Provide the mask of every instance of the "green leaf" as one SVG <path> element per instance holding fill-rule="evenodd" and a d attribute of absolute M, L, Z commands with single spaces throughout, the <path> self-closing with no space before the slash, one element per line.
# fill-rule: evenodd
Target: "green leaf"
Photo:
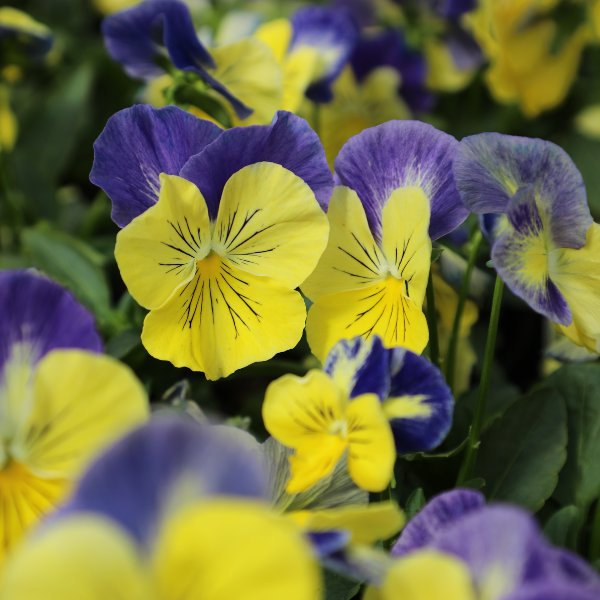
<path fill-rule="evenodd" d="M 432 248 L 431 257 L 431 263 L 433 263 L 437 261 L 440 257 L 444 251 L 444 248 L 440 248 L 434 247 Z"/>
<path fill-rule="evenodd" d="M 544 529 L 544 533 L 553 544 L 575 550 L 577 543 L 577 536 L 582 523 L 582 512 L 576 507 L 571 505 L 563 508 L 556 512 L 548 521 Z"/>
<path fill-rule="evenodd" d="M 407 522 L 411 520 L 424 507 L 426 503 L 426 499 L 422 488 L 418 488 L 412 492 L 407 501 L 405 510 L 406 518 Z"/>
<path fill-rule="evenodd" d="M 558 481 L 558 474 L 566 459 L 567 431 L 565 401 L 555 390 L 543 387 L 521 398 L 508 408 L 501 419 L 496 420 L 482 439 L 474 475 L 484 478 L 486 495 L 489 500 L 502 500 L 518 503 L 534 512 L 540 509 L 553 492 Z"/>
<path fill-rule="evenodd" d="M 482 489 L 485 485 L 486 481 L 482 478 L 474 478 L 467 481 L 463 484 L 462 483 L 461 487 L 469 489 L 478 490 Z"/>
<path fill-rule="evenodd" d="M 120 359 L 124 358 L 130 352 L 141 345 L 141 333 L 138 329 L 128 328 L 120 332 L 107 343 L 106 348 L 106 353 L 115 358 Z"/>
<path fill-rule="evenodd" d="M 323 579 L 324 589 L 323 598 L 326 600 L 351 600 L 360 591 L 360 584 L 344 577 L 327 569 L 323 569 Z"/>
<path fill-rule="evenodd" d="M 544 384 L 556 389 L 566 400 L 568 427 L 568 450 L 567 461 L 560 474 L 559 481 L 555 494 L 556 499 L 563 505 L 573 504 L 585 512 L 591 503 L 600 496 L 600 370 L 597 365 L 571 364 L 562 367 L 547 378 Z"/>
<path fill-rule="evenodd" d="M 22 230 L 22 241 L 35 265 L 54 280 L 71 290 L 78 300 L 88 307 L 94 313 L 101 325 L 112 320 L 109 289 L 103 271 L 99 266 L 96 251 L 83 242 L 63 233 L 40 227 Z"/>

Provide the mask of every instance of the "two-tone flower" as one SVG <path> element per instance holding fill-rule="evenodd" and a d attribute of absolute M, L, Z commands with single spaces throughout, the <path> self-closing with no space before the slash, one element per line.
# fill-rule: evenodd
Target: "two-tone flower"
<path fill-rule="evenodd" d="M 358 41 L 358 29 L 350 13 L 343 8 L 313 6 L 302 8 L 296 11 L 289 20 L 284 18 L 265 23 L 258 28 L 254 35 L 266 43 L 273 51 L 282 69 L 283 83 L 283 100 L 282 109 L 296 112 L 305 96 L 313 102 L 322 103 L 330 102 L 333 97 L 332 85 L 339 76 L 351 57 Z"/>
<path fill-rule="evenodd" d="M 19 548 L 7 565 L 0 586 L 0 598 L 26 598 L 30 600 L 62 600 L 74 598 L 126 598 L 130 600 L 219 600 L 227 598 L 274 600 L 310 600 L 316 597 L 320 582 L 319 571 L 309 541 L 293 523 L 273 513 L 262 499 L 265 494 L 265 480 L 260 461 L 242 442 L 218 428 L 203 427 L 189 421 L 159 418 L 119 441 L 92 465 L 63 511 Z"/>
<path fill-rule="evenodd" d="M 102 344 L 91 315 L 58 285 L 40 276 L 25 272 L 1 272 L 0 277 L 0 505 L 0 560 L 33 524 L 60 504 L 91 459 L 106 446 L 129 429 L 145 421 L 148 411 L 146 393 L 129 368 L 101 354 Z"/>
<path fill-rule="evenodd" d="M 313 270 L 327 242 L 328 225 L 325 213 L 333 183 L 320 141 L 305 121 L 287 112 L 279 112 L 271 125 L 225 130 L 173 106 L 157 110 L 147 106 L 137 106 L 114 115 L 95 144 L 95 160 L 90 179 L 105 190 L 113 202 L 113 220 L 124 229 L 118 234 L 115 255 L 123 278 L 133 298 L 150 311 L 144 322 L 142 341 L 149 353 L 157 358 L 204 372 L 210 380 L 222 377 L 253 362 L 265 360 L 298 344 L 304 328 L 306 309 L 301 295 L 294 290 Z"/>
<path fill-rule="evenodd" d="M 339 185 L 335 188 L 328 210 L 330 232 L 328 245 L 315 270 L 302 286 L 303 293 L 313 302 L 308 315 L 307 336 L 312 352 L 322 361 L 337 341 L 344 338 L 380 336 L 385 347 L 402 346 L 420 354 L 426 346 L 430 335 L 422 308 L 430 269 L 431 242 L 456 228 L 468 215 L 455 186 L 452 166 L 458 143 L 454 138 L 426 124 L 413 121 L 392 121 L 364 131 L 350 140 L 342 149 L 335 162 L 335 172 Z"/>
<path fill-rule="evenodd" d="M 433 598 L 464 600 L 592 600 L 600 593 L 600 579 L 595 571 L 580 558 L 568 551 L 553 547 L 544 539 L 534 518 L 522 509 L 502 504 L 486 506 L 484 496 L 478 492 L 467 490 L 454 490 L 433 498 L 406 527 L 391 552 L 397 559 L 388 565 L 387 573 L 377 587 L 369 590 L 366 596 L 369 600 L 429 600 Z"/>
<path fill-rule="evenodd" d="M 126 72 L 135 79 L 151 81 L 164 76 L 167 72 L 163 63 L 166 59 L 177 71 L 196 75 L 209 88 L 200 90 L 205 96 L 204 102 L 209 102 L 212 95 L 224 104 L 233 124 L 265 124 L 270 122 L 282 102 L 282 83 L 281 70 L 273 53 L 268 46 L 251 35 L 235 42 L 208 49 L 198 38 L 189 8 L 182 0 L 146 0 L 136 5 L 106 17 L 101 25 L 107 51 L 112 58 L 123 65 Z M 191 82 L 178 102 L 196 106 L 188 94 L 196 95 Z"/>
<path fill-rule="evenodd" d="M 290 457 L 291 477 L 286 486 L 287 493 L 303 492 L 331 474 L 341 460 L 345 458 L 350 476 L 356 485 L 368 491 L 379 492 L 386 488 L 391 480 L 397 453 L 405 454 L 432 449 L 442 441 L 450 428 L 453 409 L 453 399 L 440 371 L 426 359 L 403 348 L 386 349 L 375 335 L 368 342 L 359 336 L 351 341 L 344 340 L 337 344 L 327 357 L 323 370 L 312 370 L 303 378 L 287 375 L 268 385 L 263 408 L 263 419 L 267 430 L 282 444 L 296 451 Z"/>
<path fill-rule="evenodd" d="M 492 261 L 499 275 L 511 290 L 535 310 L 549 319 L 573 342 L 600 354 L 600 226 L 593 222 L 587 203 L 585 187 L 581 175 L 567 154 L 556 145 L 541 140 L 486 133 L 466 138 L 461 142 L 455 163 L 455 175 L 459 191 L 465 204 L 472 212 L 484 215 L 485 230 L 492 241 Z"/>

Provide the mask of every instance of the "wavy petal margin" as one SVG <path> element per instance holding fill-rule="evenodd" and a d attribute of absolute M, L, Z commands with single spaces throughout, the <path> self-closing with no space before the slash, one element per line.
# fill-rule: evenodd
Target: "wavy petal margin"
<path fill-rule="evenodd" d="M 455 185 L 452 166 L 458 143 L 453 137 L 438 130 L 430 125 L 416 121 L 391 121 L 384 124 L 365 130 L 352 138 L 345 144 L 335 161 L 335 171 L 340 183 L 356 191 L 364 207 L 371 230 L 376 239 L 381 239 L 382 217 L 383 207 L 393 191 L 401 187 L 414 186 L 421 187 L 429 199 L 431 207 L 431 216 L 429 234 L 433 241 L 453 230 L 465 220 L 469 212 L 462 202 Z"/>
<path fill-rule="evenodd" d="M 223 132 L 219 138 L 202 152 L 192 157 L 181 171 L 180 175 L 195 184 L 202 193 L 207 203 L 210 218 L 213 222 L 217 217 L 221 196 L 225 185 L 232 175 L 244 167 L 259 162 L 271 162 L 281 165 L 305 181 L 312 190 L 321 207 L 326 211 L 333 189 L 333 179 L 325 157 L 325 153 L 318 137 L 305 120 L 287 111 L 278 111 L 271 125 L 240 127 Z"/>
<path fill-rule="evenodd" d="M 593 221 L 587 203 L 585 187 L 581 174 L 565 151 L 551 142 L 494 133 L 484 133 L 464 138 L 460 143 L 454 165 L 456 184 L 463 201 L 470 211 L 478 214 L 507 212 L 509 200 L 521 186 L 531 185 L 540 210 L 545 216 L 549 234 L 555 247 L 579 249 L 585 244 L 586 233 Z"/>
<path fill-rule="evenodd" d="M 145 105 L 137 105 L 119 112 L 109 119 L 105 128 L 94 144 L 94 162 L 90 177 L 91 182 L 100 187 L 106 192 L 113 204 L 112 219 L 122 228 L 157 202 L 161 186 L 159 174 L 178 175 L 190 157 L 200 152 L 223 133 L 216 124 L 196 117 L 177 107 L 171 106 L 158 109 Z"/>

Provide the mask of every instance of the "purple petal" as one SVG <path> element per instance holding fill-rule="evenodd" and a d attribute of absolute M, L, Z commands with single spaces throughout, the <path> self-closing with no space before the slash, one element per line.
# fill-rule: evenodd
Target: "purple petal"
<path fill-rule="evenodd" d="M 199 40 L 195 30 L 189 8 L 185 3 L 179 0 L 147 0 L 130 8 L 116 13 L 105 18 L 102 24 L 102 32 L 108 53 L 116 61 L 122 64 L 127 73 L 132 77 L 142 79 L 153 79 L 164 74 L 163 69 L 156 64 L 155 58 L 163 53 L 161 48 L 166 47 L 173 64 L 180 70 L 191 66 L 203 72 L 199 67 L 215 67 L 214 60 Z"/>
<path fill-rule="evenodd" d="M 177 496 L 182 490 L 197 497 L 208 495 L 228 495 L 266 498 L 266 478 L 258 455 L 248 451 L 248 444 L 215 428 L 201 426 L 189 420 L 169 418 L 159 418 L 133 432 L 114 445 L 92 465 L 83 477 L 70 502 L 60 516 L 77 512 L 97 512 L 114 519 L 141 543 L 147 543 L 156 531 L 161 517 L 171 501 L 183 499 Z"/>
<path fill-rule="evenodd" d="M 559 585 L 544 582 L 540 584 L 532 586 L 528 586 L 514 592 L 504 597 L 502 600 L 598 600 L 600 593 L 599 589 L 589 589 L 576 587 L 566 584 Z"/>
<path fill-rule="evenodd" d="M 105 128 L 94 144 L 94 163 L 89 179 L 105 191 L 113 202 L 112 219 L 122 228 L 157 202 L 160 188 L 159 174 L 177 175 L 190 157 L 198 153 L 221 135 L 222 130 L 211 122 L 200 119 L 174 106 L 158 109 L 145 105 L 137 105 L 117 113 L 110 118 Z"/>
<path fill-rule="evenodd" d="M 400 397 L 420 397 L 419 404 L 428 407 L 430 414 L 426 416 L 417 416 L 391 419 L 390 423 L 395 439 L 397 452 L 402 455 L 417 452 L 430 450 L 438 446 L 446 437 L 451 427 L 454 407 L 454 398 L 440 370 L 425 358 L 403 348 L 395 348 L 392 352 L 391 368 L 392 374 L 389 400 Z"/>
<path fill-rule="evenodd" d="M 326 211 L 333 188 L 332 176 L 319 138 L 305 120 L 287 111 L 278 111 L 271 126 L 251 126 L 234 128 L 224 132 L 217 140 L 203 151 L 190 159 L 180 172 L 181 176 L 197 185 L 206 200 L 211 220 L 216 219 L 223 188 L 230 177 L 245 166 L 263 161 L 276 163 L 291 171 L 311 187 L 321 207 Z"/>
<path fill-rule="evenodd" d="M 390 31 L 374 36 L 362 36 L 351 59 L 353 69 L 359 82 L 363 80 L 373 69 L 383 66 L 391 66 L 400 72 L 402 84 L 399 91 L 413 112 L 424 112 L 432 108 L 434 96 L 426 90 L 427 64 L 422 54 L 408 47 L 402 34 L 397 31 Z"/>
<path fill-rule="evenodd" d="M 344 549 L 349 544 L 351 537 L 351 532 L 338 530 L 336 531 L 307 532 L 307 536 L 313 545 L 313 550 L 318 558 L 326 557 L 336 553 Z"/>
<path fill-rule="evenodd" d="M 509 200 L 520 186 L 531 185 L 541 208 L 545 212 L 551 239 L 555 247 L 579 249 L 585 244 L 586 234 L 593 221 L 587 204 L 585 188 L 581 175 L 566 152 L 554 144 L 541 140 L 502 135 L 495 133 L 484 133 L 462 139 L 459 146 L 454 167 L 457 187 L 466 206 L 476 214 L 507 212 Z"/>
<path fill-rule="evenodd" d="M 491 246 L 492 246 L 499 236 L 508 226 L 508 221 L 506 215 L 503 213 L 488 213 L 478 215 L 478 222 L 480 230 L 486 242 Z"/>
<path fill-rule="evenodd" d="M 393 191 L 403 186 L 421 186 L 429 198 L 431 206 L 430 237 L 434 240 L 452 231 L 466 219 L 468 211 L 462 203 L 454 183 L 452 164 L 458 143 L 453 137 L 435 129 L 430 125 L 416 121 L 392 121 L 367 129 L 350 139 L 343 147 L 335 161 L 335 170 L 342 184 L 356 191 L 364 207 L 371 230 L 378 240 L 381 236 L 381 217 L 383 206 Z"/>
<path fill-rule="evenodd" d="M 362 336 L 349 340 L 342 340 L 336 344 L 328 354 L 323 370 L 335 379 L 339 377 L 343 381 L 348 380 L 349 393 L 351 398 L 368 393 L 377 394 L 382 402 L 387 397 L 390 385 L 390 352 L 383 347 L 381 340 L 378 336 L 373 336 L 367 341 Z"/>
<path fill-rule="evenodd" d="M 533 517 L 521 509 L 508 506 L 496 505 L 472 512 L 445 529 L 432 540 L 430 547 L 456 555 L 468 564 L 477 590 L 485 589 L 488 578 L 492 576 L 502 583 L 505 593 L 518 589 L 526 580 L 538 577 L 540 572 L 540 553 L 543 543 L 541 533 Z"/>
<path fill-rule="evenodd" d="M 520 297 L 536 311 L 548 317 L 551 321 L 567 326 L 572 322 L 572 313 L 563 295 L 548 276 L 547 260 L 544 237 L 544 224 L 539 213 L 533 187 L 528 185 L 518 190 L 512 198 L 507 208 L 507 216 L 512 227 L 501 234 L 492 248 L 492 261 L 498 273 L 514 294 Z"/>
<path fill-rule="evenodd" d="M 314 82 L 306 92 L 307 97 L 315 102 L 329 102 L 333 98 L 331 89 L 331 85 L 339 75 L 353 53 L 358 37 L 358 28 L 349 11 L 342 8 L 313 6 L 299 9 L 291 18 L 293 29 L 293 36 L 289 49 L 289 53 L 293 53 L 296 48 L 307 46 L 317 49 L 324 63 L 324 72 L 318 81 Z"/>
<path fill-rule="evenodd" d="M 600 577 L 597 571 L 593 568 L 579 556 L 565 549 L 551 546 L 547 543 L 541 550 L 543 569 L 542 577 L 546 580 L 551 579 L 558 583 L 569 583 L 588 588 L 595 587 L 600 595 Z"/>
<path fill-rule="evenodd" d="M 31 346 L 36 361 L 52 350 L 60 348 L 76 348 L 96 352 L 102 352 L 102 341 L 96 329 L 93 316 L 74 299 L 70 293 L 52 281 L 31 272 L 13 271 L 0 272 L 0 376 L 3 371 L 5 361 L 9 358 L 14 344 L 26 343 Z"/>
<path fill-rule="evenodd" d="M 404 528 L 399 539 L 391 550 L 391 554 L 397 557 L 401 557 L 408 553 L 430 545 L 445 531 L 466 516 L 485 507 L 485 500 L 484 495 L 476 491 L 464 489 L 456 489 L 441 494 L 433 498 Z"/>
<path fill-rule="evenodd" d="M 477 69 L 484 61 L 484 56 L 480 48 L 472 36 L 458 25 L 449 24 L 449 30 L 443 38 L 451 54 L 454 63 L 458 69 L 463 70 Z"/>

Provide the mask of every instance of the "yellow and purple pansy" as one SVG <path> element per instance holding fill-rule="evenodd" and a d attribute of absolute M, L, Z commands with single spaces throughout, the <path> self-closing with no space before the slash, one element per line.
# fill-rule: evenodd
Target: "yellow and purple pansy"
<path fill-rule="evenodd" d="M 403 346 L 420 354 L 428 343 L 429 333 L 422 307 L 430 269 L 431 242 L 455 229 L 469 215 L 455 187 L 452 166 L 458 143 L 453 137 L 426 124 L 414 121 L 392 121 L 364 131 L 347 142 L 334 162 L 337 182 L 328 210 L 330 233 L 328 245 L 315 270 L 302 286 L 302 291 L 312 302 L 307 321 L 307 338 L 312 351 L 321 361 L 338 340 L 362 335 L 366 338 L 378 334 L 386 347 Z"/>
<path fill-rule="evenodd" d="M 90 460 L 107 445 L 129 429 L 145 421 L 148 413 L 147 398 L 142 386 L 128 367 L 101 353 L 102 343 L 91 316 L 65 289 L 33 272 L 0 272 L 0 506 L 0 562 L 29 528 L 61 502 Z"/>
<path fill-rule="evenodd" d="M 0 7 L 0 42 L 9 42 L 13 41 L 33 59 L 39 59 L 49 52 L 53 44 L 54 36 L 51 30 L 44 25 L 36 21 L 26 13 L 9 6 Z"/>
<path fill-rule="evenodd" d="M 528 303 L 533 309 L 549 318 L 572 342 L 600 354 L 600 226 L 593 222 L 587 203 L 585 187 L 581 175 L 567 154 L 555 144 L 540 140 L 486 133 L 466 138 L 461 142 L 455 163 L 455 174 L 458 188 L 465 204 L 471 211 L 488 217 L 484 222 L 486 232 L 493 242 L 492 261 L 498 273 L 512 291 Z"/>
<path fill-rule="evenodd" d="M 173 600 L 240 598 L 250 600 L 313 600 L 320 585 L 318 567 L 309 541 L 293 523 L 273 513 L 264 501 L 266 480 L 258 457 L 249 452 L 246 444 L 219 430 L 181 419 L 159 418 L 119 441 L 95 462 L 86 473 L 68 505 L 50 522 L 23 544 L 8 563 L 0 585 L 0 598 L 27 598 L 31 600 L 76 600 L 83 597 Z"/>
<path fill-rule="evenodd" d="M 253 37 L 247 37 L 232 43 L 208 49 L 201 42 L 195 30 L 189 7 L 180 0 L 146 0 L 134 6 L 106 17 L 102 24 L 102 31 L 108 53 L 113 59 L 122 64 L 126 72 L 133 78 L 149 81 L 165 76 L 165 70 L 158 61 L 168 59 L 177 70 L 196 74 L 225 101 L 226 107 L 231 109 L 231 118 L 235 124 L 241 121 L 263 124 L 270 121 L 282 100 L 281 72 L 274 55 L 267 45 Z"/>
<path fill-rule="evenodd" d="M 132 296 L 150 312 L 143 323 L 142 342 L 152 356 L 204 372 L 209 379 L 221 378 L 253 362 L 265 360 L 298 344 L 303 331 L 307 309 L 301 296 L 295 289 L 313 270 L 327 243 L 328 225 L 325 210 L 334 184 L 319 139 L 302 118 L 280 110 L 271 125 L 236 128 L 224 131 L 173 106 L 157 110 L 147 106 L 137 106 L 113 115 L 95 145 L 95 160 L 90 180 L 105 190 L 113 202 L 113 219 L 124 229 L 118 234 L 115 254 L 123 278 Z"/>
<path fill-rule="evenodd" d="M 263 406 L 263 417 L 266 428 L 279 442 L 296 451 L 290 458 L 291 475 L 286 488 L 287 493 L 301 493 L 331 474 L 342 459 L 346 456 L 348 472 L 355 484 L 363 489 L 374 492 L 382 491 L 390 482 L 397 453 L 404 454 L 433 449 L 444 439 L 452 423 L 453 399 L 440 371 L 425 359 L 403 348 L 385 349 L 377 335 L 366 341 L 362 337 L 340 341 L 329 354 L 322 371 L 314 369 L 302 378 L 287 374 L 269 385 Z"/>
<path fill-rule="evenodd" d="M 534 518 L 522 509 L 501 504 L 486 506 L 484 496 L 476 491 L 458 489 L 440 495 L 432 499 L 406 527 L 390 553 L 398 559 L 390 565 L 382 581 L 368 591 L 365 597 L 371 600 L 426 600 L 441 598 L 449 600 L 590 600 L 597 597 L 600 590 L 600 578 L 582 559 L 566 550 L 553 547 L 543 537 Z"/>

